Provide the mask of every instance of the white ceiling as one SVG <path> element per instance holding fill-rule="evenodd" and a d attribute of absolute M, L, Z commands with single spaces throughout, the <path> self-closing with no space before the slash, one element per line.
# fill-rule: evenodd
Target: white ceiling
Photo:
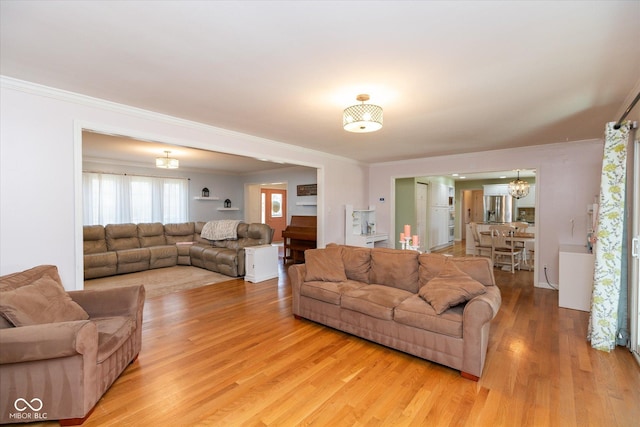
<path fill-rule="evenodd" d="M 392 1 L 387 2 L 349 1 L 255 1 L 4 1 L 0 2 L 0 71 L 3 75 L 262 137 L 368 162 L 374 162 L 598 138 L 603 134 L 604 122 L 617 120 L 640 82 L 640 1 L 495 1 Z M 341 113 L 361 93 L 369 93 L 372 102 L 384 107 L 384 128 L 372 134 L 351 134 L 341 128 Z"/>
<path fill-rule="evenodd" d="M 155 168 L 155 158 L 166 156 L 166 151 L 170 152 L 170 157 L 178 159 L 181 170 L 188 170 L 196 172 L 209 173 L 213 172 L 218 173 L 240 175 L 285 168 L 293 166 L 254 158 L 192 148 L 183 146 L 176 146 L 154 141 L 141 141 L 122 136 L 102 134 L 84 131 L 82 141 L 82 147 L 83 161 L 88 162 L 150 168 Z"/>

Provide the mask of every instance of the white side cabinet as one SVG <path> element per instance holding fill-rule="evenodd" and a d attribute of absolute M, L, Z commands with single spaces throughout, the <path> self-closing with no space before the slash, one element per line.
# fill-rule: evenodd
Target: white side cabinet
<path fill-rule="evenodd" d="M 384 241 L 388 239 L 388 234 L 376 234 L 376 215 L 375 208 L 365 209 L 354 209 L 352 205 L 345 205 L 345 244 L 347 245 L 373 248 L 376 242 Z"/>
<path fill-rule="evenodd" d="M 278 247 L 270 245 L 261 245 L 259 246 L 251 246 L 245 248 L 245 280 L 251 282 L 255 283 L 278 277 Z"/>
<path fill-rule="evenodd" d="M 595 257 L 592 253 L 589 253 L 586 247 L 581 245 L 560 245 L 559 260 L 559 306 L 561 307 L 584 311 L 590 311 L 590 305 L 593 286 L 593 281 Z"/>

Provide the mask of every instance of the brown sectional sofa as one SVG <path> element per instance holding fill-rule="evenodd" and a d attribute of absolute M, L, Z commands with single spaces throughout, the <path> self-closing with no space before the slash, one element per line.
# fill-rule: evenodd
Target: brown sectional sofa
<path fill-rule="evenodd" d="M 496 315 L 501 304 L 501 295 L 494 278 L 491 261 L 486 258 L 456 258 L 435 254 L 420 254 L 414 251 L 379 248 L 358 248 L 346 246 L 330 245 L 323 249 L 305 251 L 305 264 L 292 265 L 288 271 L 292 287 L 293 313 L 297 318 L 305 318 L 378 343 L 461 371 L 464 377 L 476 380 L 482 375 L 489 339 L 490 322 Z"/>
<path fill-rule="evenodd" d="M 241 223 L 237 226 L 237 240 L 227 240 L 213 241 L 202 238 L 201 233 L 206 222 L 189 222 L 174 224 L 149 223 L 133 224 L 117 224 L 84 226 L 84 278 L 89 279 L 179 265 L 191 265 L 234 277 L 245 276 L 245 264 L 244 247 L 268 244 L 272 241 L 273 231 L 268 225 L 256 223 L 249 224 Z"/>
<path fill-rule="evenodd" d="M 56 266 L 43 265 L 25 271 L 0 277 L 0 424 L 10 423 L 61 420 L 62 425 L 80 424 L 91 412 L 97 402 L 128 365 L 135 360 L 141 349 L 142 320 L 146 289 L 142 285 L 123 288 L 64 292 Z"/>

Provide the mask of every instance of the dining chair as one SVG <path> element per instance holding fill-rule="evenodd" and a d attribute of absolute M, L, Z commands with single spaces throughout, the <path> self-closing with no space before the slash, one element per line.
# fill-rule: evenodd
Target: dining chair
<path fill-rule="evenodd" d="M 522 260 L 523 248 L 517 247 L 511 238 L 515 233 L 515 227 L 502 225 L 494 225 L 490 227 L 492 246 L 492 258 L 494 266 L 501 265 L 510 267 L 512 274 L 514 273 L 516 266 L 520 271 L 520 265 Z"/>
<path fill-rule="evenodd" d="M 518 248 L 522 248 L 523 252 L 521 262 L 522 260 L 522 264 L 527 265 L 529 260 L 529 252 L 527 246 L 524 242 L 520 241 L 516 241 L 514 245 Z M 529 222 L 513 222 L 509 225 L 515 226 L 515 233 L 526 233 L 529 226 Z"/>
<path fill-rule="evenodd" d="M 529 225 L 527 222 L 512 222 L 511 225 L 516 229 L 515 231 L 519 233 L 525 233 Z"/>
<path fill-rule="evenodd" d="M 492 246 L 490 242 L 483 241 L 482 237 L 478 231 L 477 227 L 477 223 L 471 221 L 469 224 L 471 228 L 472 234 L 474 241 L 474 249 L 473 256 L 482 256 L 482 251 L 489 253 L 489 257 L 491 257 L 492 251 Z"/>

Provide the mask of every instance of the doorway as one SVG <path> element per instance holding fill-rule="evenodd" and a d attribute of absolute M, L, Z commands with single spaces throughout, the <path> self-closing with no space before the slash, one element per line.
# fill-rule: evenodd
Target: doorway
<path fill-rule="evenodd" d="M 286 227 L 287 221 L 287 202 L 287 190 L 283 189 L 279 189 L 261 188 L 262 223 L 269 225 L 274 231 L 273 243 L 278 243 L 283 241 L 282 232 Z"/>

